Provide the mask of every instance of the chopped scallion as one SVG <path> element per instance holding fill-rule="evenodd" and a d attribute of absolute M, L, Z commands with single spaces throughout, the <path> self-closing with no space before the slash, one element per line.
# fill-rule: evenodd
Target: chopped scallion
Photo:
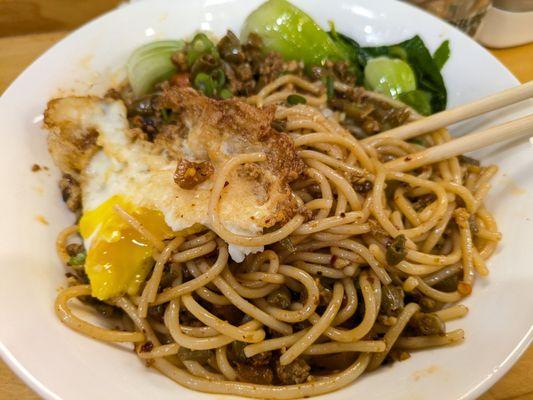
<path fill-rule="evenodd" d="M 287 102 L 289 105 L 306 104 L 306 99 L 302 96 L 296 94 L 292 94 L 287 97 Z"/>
<path fill-rule="evenodd" d="M 220 98 L 224 99 L 228 99 L 232 97 L 233 97 L 233 93 L 228 89 L 227 88 L 223 88 L 220 92 L 219 94 Z"/>
<path fill-rule="evenodd" d="M 198 73 L 195 78 L 193 83 L 195 87 L 196 88 L 205 95 L 209 97 L 212 97 L 215 89 L 213 80 L 212 79 L 208 74 L 201 72 L 203 73 Z"/>
<path fill-rule="evenodd" d="M 68 262 L 68 265 L 73 266 L 82 265 L 85 263 L 86 257 L 86 252 L 81 252 L 71 257 Z"/>

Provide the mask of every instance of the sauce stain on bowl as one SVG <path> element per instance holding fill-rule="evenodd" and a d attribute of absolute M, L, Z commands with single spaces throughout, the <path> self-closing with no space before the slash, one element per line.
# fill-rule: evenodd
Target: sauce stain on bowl
<path fill-rule="evenodd" d="M 528 192 L 527 191 L 526 189 L 519 186 L 515 180 L 505 175 L 503 175 L 500 180 L 500 184 L 505 187 L 506 191 L 510 194 L 519 196 L 524 195 Z"/>
<path fill-rule="evenodd" d="M 443 370 L 437 365 L 432 365 L 430 367 L 416 371 L 412 374 L 412 378 L 415 382 L 421 379 Z"/>

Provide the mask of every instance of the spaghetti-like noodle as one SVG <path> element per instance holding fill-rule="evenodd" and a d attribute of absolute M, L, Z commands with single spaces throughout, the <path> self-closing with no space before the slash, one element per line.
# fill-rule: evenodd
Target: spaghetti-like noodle
<path fill-rule="evenodd" d="M 156 244 L 155 265 L 139 297 L 124 295 L 109 302 L 123 310 L 132 322 L 130 331 L 108 330 L 83 321 L 74 315 L 67 301 L 90 294 L 89 285 L 72 286 L 58 294 L 55 313 L 71 328 L 97 340 L 136 343 L 136 353 L 149 364 L 180 384 L 198 391 L 275 399 L 301 398 L 334 391 L 351 383 L 365 371 L 376 369 L 387 359 L 394 358 L 395 352 L 452 344 L 463 340 L 464 332 L 438 330 L 441 323 L 464 316 L 468 310 L 463 305 L 444 306 L 471 294 L 476 275 L 487 275 L 486 259 L 492 254 L 501 235 L 483 203 L 496 167 L 472 168 L 454 158 L 405 173 L 385 168 L 385 161 L 419 151 L 421 144 L 388 138 L 360 143 L 342 126 L 343 114 L 328 110 L 324 87 L 294 75 L 283 75 L 246 101 L 258 106 L 277 104 L 276 119 L 282 122 L 306 168 L 302 176 L 290 185 L 301 211 L 281 227 L 258 236 L 244 236 L 229 231 L 220 220 L 217 206 L 229 173 L 240 165 L 265 162 L 266 154 L 252 153 L 235 156 L 216 172 L 209 207 L 212 229 L 162 242 L 122 209 L 117 213 Z M 260 370 L 267 364 L 279 374 L 267 384 L 245 382 L 241 363 Z M 249 255 L 242 264 L 229 261 L 227 245 L 267 246 L 263 253 Z M 68 237 L 77 233 L 75 227 L 65 230 L 58 239 L 58 253 L 66 264 Z M 441 130 L 423 136 L 425 146 L 450 141 L 448 132 Z M 285 383 L 279 376 L 302 364 L 305 379 Z M 243 316 L 238 323 L 223 319 L 214 311 L 227 306 Z M 288 107 L 283 105 L 290 94 L 302 95 L 308 103 Z M 326 356 L 338 357 L 345 362 L 319 369 Z M 174 274 L 171 286 L 162 286 L 163 278 Z M 334 87 L 339 93 L 350 89 L 338 81 Z M 259 364 L 245 364 L 252 359 Z M 153 311 L 162 310 L 158 318 Z M 382 101 L 390 101 L 374 93 Z"/>

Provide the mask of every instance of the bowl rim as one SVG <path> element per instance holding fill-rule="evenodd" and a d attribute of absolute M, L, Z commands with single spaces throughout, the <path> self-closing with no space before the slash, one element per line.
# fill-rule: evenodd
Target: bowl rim
<path fill-rule="evenodd" d="M 525 352 L 533 342 L 533 320 L 530 327 L 513 349 L 492 373 L 488 375 L 475 386 L 462 395 L 459 400 L 477 399 L 505 375 Z M 47 56 L 49 52 L 62 44 L 80 31 L 90 29 L 104 19 L 112 18 L 113 15 L 121 13 L 126 9 L 146 7 L 147 1 L 138 1 L 129 3 L 108 11 L 80 26 L 66 35 L 48 48 L 19 73 L 16 78 L 12 81 L 0 96 L 0 107 L 14 86 L 27 70 Z M 50 389 L 30 372 L 13 354 L 0 338 L 0 357 L 15 374 L 38 395 L 47 400 L 65 400 Z M 495 56 L 487 49 L 478 43 L 471 37 L 456 27 L 447 22 L 412 4 L 401 1 L 387 0 L 379 0 L 385 3 L 395 3 L 396 7 L 410 8 L 413 13 L 424 14 L 426 19 L 431 19 L 445 24 L 463 39 L 472 42 L 501 67 L 502 71 L 507 74 L 507 79 L 517 85 L 521 83 L 512 72 Z M 237 0 L 223 0 L 219 2 L 227 5 Z M 171 0 L 158 0 L 166 3 Z"/>

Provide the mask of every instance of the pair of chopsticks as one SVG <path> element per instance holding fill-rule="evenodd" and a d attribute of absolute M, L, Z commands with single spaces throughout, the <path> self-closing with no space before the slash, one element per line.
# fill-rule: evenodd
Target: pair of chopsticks
<path fill-rule="evenodd" d="M 446 143 L 431 147 L 422 151 L 404 156 L 386 163 L 384 167 L 400 171 L 407 171 L 411 170 L 485 147 L 499 142 L 506 141 L 521 137 L 527 134 L 533 135 L 533 114 L 505 123 L 471 133 Z M 413 122 L 364 139 L 361 143 L 370 143 L 381 138 L 393 138 L 405 140 L 431 132 L 461 121 L 520 102 L 533 97 L 533 80 L 526 83 L 473 102 L 420 119 Z"/>

